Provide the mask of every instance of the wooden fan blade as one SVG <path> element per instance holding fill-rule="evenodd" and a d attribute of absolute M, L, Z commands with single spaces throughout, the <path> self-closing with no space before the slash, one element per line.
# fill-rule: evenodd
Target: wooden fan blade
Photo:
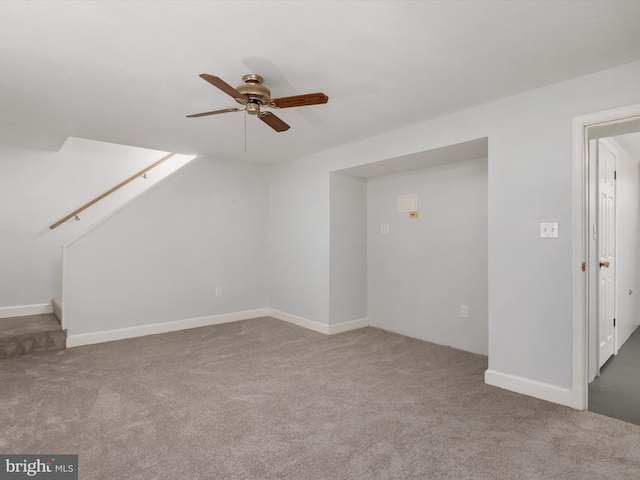
<path fill-rule="evenodd" d="M 202 78 L 225 93 L 226 93 L 235 99 L 238 98 L 246 98 L 244 95 L 218 77 L 208 74 L 204 73 L 199 76 Z"/>
<path fill-rule="evenodd" d="M 270 112 L 261 112 L 258 116 L 261 120 L 272 128 L 277 132 L 282 132 L 287 130 L 291 127 L 278 117 Z"/>
<path fill-rule="evenodd" d="M 187 115 L 187 118 L 193 118 L 205 116 L 213 115 L 230 112 L 237 112 L 241 111 L 241 109 L 235 108 L 226 108 L 228 109 L 224 109 L 215 111 L 199 113 L 197 114 Z"/>
<path fill-rule="evenodd" d="M 285 108 L 305 106 L 311 105 L 324 104 L 328 102 L 328 97 L 323 93 L 320 92 L 316 93 L 277 98 L 270 101 L 269 105 L 278 108 Z"/>

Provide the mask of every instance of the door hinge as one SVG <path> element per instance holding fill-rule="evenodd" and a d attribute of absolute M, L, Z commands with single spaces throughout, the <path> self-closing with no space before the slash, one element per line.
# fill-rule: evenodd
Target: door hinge
<path fill-rule="evenodd" d="M 618 179 L 617 178 L 617 171 L 614 171 L 614 180 Z"/>
<path fill-rule="evenodd" d="M 613 326 L 616 327 L 616 320 L 614 317 L 613 322 Z"/>
<path fill-rule="evenodd" d="M 582 262 L 582 267 L 581 265 L 582 272 L 585 272 L 586 270 L 586 262 Z"/>

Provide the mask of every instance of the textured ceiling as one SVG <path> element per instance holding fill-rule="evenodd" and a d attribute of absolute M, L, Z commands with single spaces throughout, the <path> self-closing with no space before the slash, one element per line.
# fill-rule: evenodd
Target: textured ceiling
<path fill-rule="evenodd" d="M 520 92 L 640 59 L 640 1 L 499 1 L 393 2 L 306 1 L 302 2 L 142 1 L 113 2 L 9 1 L 0 1 L 0 142 L 55 150 L 70 136 L 184 153 L 271 162 L 298 157 Z M 197 76 L 204 72 L 216 75 L 236 87 L 245 73 L 261 74 L 274 97 L 322 91 L 331 98 L 326 105 L 281 110 L 276 113 L 292 127 L 288 132 L 276 133 L 254 117 L 246 118 L 246 154 L 243 112 L 187 120 L 187 114 L 236 106 L 232 99 Z"/>

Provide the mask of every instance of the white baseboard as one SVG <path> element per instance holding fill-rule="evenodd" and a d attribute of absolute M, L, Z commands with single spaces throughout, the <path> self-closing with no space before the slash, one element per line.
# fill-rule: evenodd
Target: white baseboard
<path fill-rule="evenodd" d="M 268 308 L 259 309 L 202 317 L 145 325 L 136 326 L 118 329 L 96 332 L 71 335 L 67 337 L 67 348 L 138 337 L 194 328 L 251 319 L 255 318 L 268 316 Z"/>
<path fill-rule="evenodd" d="M 369 326 L 369 318 L 362 318 L 328 325 L 329 330 L 328 334 L 331 335 L 362 328 Z"/>
<path fill-rule="evenodd" d="M 8 307 L 0 307 L 0 319 L 5 318 L 23 316 L 35 315 L 53 313 L 53 308 L 51 303 L 46 304 L 39 304 L 18 306 Z"/>
<path fill-rule="evenodd" d="M 369 326 L 368 318 L 358 319 L 329 325 L 292 314 L 269 308 L 268 311 L 268 315 L 274 318 L 294 324 L 326 335 L 331 335 Z"/>
<path fill-rule="evenodd" d="M 78 334 L 70 334 L 67 338 L 67 348 L 132 338 L 212 325 L 232 322 L 268 316 L 304 327 L 311 330 L 328 335 L 340 333 L 368 326 L 368 318 L 358 319 L 329 325 L 269 308 L 260 309 L 167 322 L 129 327 L 104 331 Z"/>
<path fill-rule="evenodd" d="M 564 388 L 541 382 L 489 369 L 485 371 L 485 383 L 494 386 L 554 403 L 570 407 L 579 410 L 583 409 L 582 402 L 582 394 L 581 389 L 575 388 Z"/>

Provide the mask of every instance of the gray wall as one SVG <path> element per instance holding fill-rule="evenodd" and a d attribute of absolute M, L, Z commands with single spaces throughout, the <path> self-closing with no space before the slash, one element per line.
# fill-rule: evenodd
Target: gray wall
<path fill-rule="evenodd" d="M 274 306 L 313 320 L 328 323 L 330 235 L 330 172 L 485 137 L 489 138 L 488 200 L 489 368 L 494 371 L 563 388 L 575 387 L 573 375 L 573 272 L 572 217 L 573 213 L 572 118 L 579 115 L 640 103 L 640 61 L 627 65 L 534 90 L 350 144 L 279 164 L 273 170 L 271 213 L 273 217 L 270 241 L 271 291 Z M 553 240 L 539 239 L 539 224 L 551 221 L 559 221 L 560 237 Z"/>
<path fill-rule="evenodd" d="M 75 138 L 69 138 L 58 153 L 0 145 L 0 272 L 0 308 L 50 303 L 52 298 L 61 296 L 61 245 L 121 205 L 142 192 L 158 180 L 185 163 L 184 158 L 174 157 L 150 172 L 147 180 L 137 179 L 82 212 L 79 221 L 69 220 L 52 231 L 49 226 L 96 197 L 163 157 L 164 152 Z"/>
<path fill-rule="evenodd" d="M 432 342 L 486 355 L 488 351 L 487 218 L 487 159 L 479 159 L 368 179 L 368 309 L 370 325 Z M 419 218 L 409 218 L 408 213 L 397 213 L 397 195 L 418 194 Z M 468 305 L 469 319 L 460 318 L 460 305 Z M 390 233 L 386 235 L 380 233 L 381 224 L 390 225 Z"/>
<path fill-rule="evenodd" d="M 329 324 L 330 220 L 329 190 L 330 186 L 329 175 L 324 164 L 301 161 L 282 162 L 272 166 L 270 172 L 270 202 L 268 283 L 269 287 L 269 306 L 274 309 Z"/>
<path fill-rule="evenodd" d="M 68 246 L 66 290 L 67 327 L 70 335 L 116 329 L 263 308 L 268 304 L 263 281 L 267 256 L 265 239 L 268 235 L 268 184 L 265 166 L 244 163 L 217 161 L 204 157 L 195 160 L 87 234 Z M 215 298 L 215 289 L 222 286 L 223 297 Z"/>
<path fill-rule="evenodd" d="M 329 323 L 336 323 L 368 317 L 367 316 L 367 179 L 332 173 L 331 177 L 330 194 L 330 314 Z"/>

